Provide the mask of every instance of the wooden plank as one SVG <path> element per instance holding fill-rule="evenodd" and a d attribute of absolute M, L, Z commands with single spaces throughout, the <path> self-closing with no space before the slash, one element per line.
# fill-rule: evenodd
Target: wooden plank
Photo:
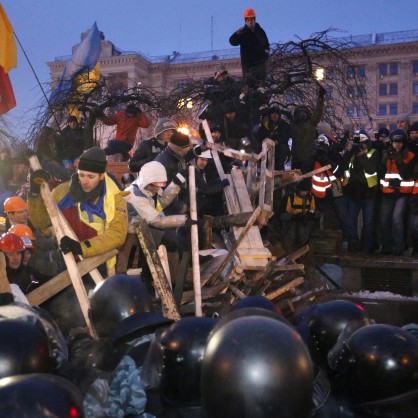
<path fill-rule="evenodd" d="M 191 226 L 191 250 L 192 258 L 193 280 L 193 284 L 195 295 L 195 314 L 198 318 L 202 316 L 202 307 L 201 290 L 200 273 L 199 250 L 198 227 L 197 224 Z M 196 194 L 195 171 L 195 167 L 191 164 L 189 167 L 189 181 L 188 185 L 189 189 L 190 213 L 190 219 L 197 222 L 197 209 Z"/>
<path fill-rule="evenodd" d="M 257 208 L 245 227 L 244 227 L 236 241 L 233 246 L 231 250 L 225 258 L 223 262 L 218 268 L 210 279 L 209 281 L 210 285 L 214 284 L 225 267 L 233 255 L 235 250 L 236 250 L 251 227 L 261 213 L 261 209 Z"/>
<path fill-rule="evenodd" d="M 135 226 L 135 231 L 151 272 L 155 288 L 159 295 L 162 303 L 167 312 L 167 316 L 173 320 L 177 320 L 181 319 L 180 315 L 177 309 L 173 293 L 169 284 L 155 246 L 149 227 L 144 219 L 140 219 L 138 223 Z"/>
<path fill-rule="evenodd" d="M 273 300 L 285 293 L 304 282 L 304 277 L 300 277 L 293 280 L 285 285 L 266 295 L 266 299 Z"/>
<path fill-rule="evenodd" d="M 228 210 L 228 213 L 238 213 L 238 210 L 234 203 L 230 186 L 227 186 L 223 188 Z M 212 150 L 212 156 L 220 178 L 222 180 L 226 178 L 218 153 L 216 150 Z M 210 143 L 214 143 L 207 120 L 203 120 L 202 125 L 204 129 L 207 140 Z"/>
<path fill-rule="evenodd" d="M 239 256 L 241 260 L 249 258 L 256 259 L 270 259 L 271 257 L 271 253 L 268 249 L 264 247 L 262 248 L 251 248 L 240 247 L 237 251 Z"/>
<path fill-rule="evenodd" d="M 260 222 L 265 225 L 273 214 L 273 204 L 274 182 L 274 178 L 273 171 L 274 173 L 275 142 L 267 138 L 262 142 L 262 155 L 260 167 L 259 197 L 258 204 L 262 209 L 262 213 L 260 216 Z"/>
<path fill-rule="evenodd" d="M 63 230 L 64 235 L 66 235 L 73 239 L 78 241 L 78 238 L 69 224 L 67 220 L 63 215 L 61 211 L 57 207 L 56 212 L 59 220 L 60 226 Z M 89 273 L 96 285 L 103 281 L 103 277 L 97 269 L 93 269 Z M 42 168 L 36 155 L 29 157 L 29 163 L 32 170 L 37 170 Z M 81 261 L 83 258 L 82 256 L 77 256 Z"/>
<path fill-rule="evenodd" d="M 26 295 L 30 303 L 34 305 L 39 305 L 41 304 L 67 287 L 71 284 L 71 279 L 68 270 L 65 270 L 28 294 Z M 117 254 L 117 250 L 115 249 L 107 253 L 97 256 L 87 258 L 82 260 L 76 264 L 81 276 L 83 276 Z"/>
<path fill-rule="evenodd" d="M 229 285 L 229 281 L 224 281 L 226 282 L 221 282 L 217 285 L 212 287 L 203 288 L 201 294 L 202 301 L 216 296 L 226 289 Z M 187 291 L 183 293 L 181 301 L 181 305 L 194 301 L 194 292 L 192 289 L 191 291 Z"/>
<path fill-rule="evenodd" d="M 90 304 L 84 284 L 73 255 L 71 252 L 66 254 L 62 254 L 74 288 L 83 316 L 90 334 L 93 338 L 97 338 L 96 334 L 90 320 L 89 315 Z M 44 200 L 45 205 L 55 231 L 58 243 L 65 234 L 65 232 L 58 214 L 58 209 L 55 202 L 52 197 L 48 184 L 44 182 L 41 186 L 41 194 Z"/>
<path fill-rule="evenodd" d="M 6 255 L 2 252 L 0 252 L 0 294 L 3 294 L 8 293 L 12 295 L 12 290 L 7 276 L 6 269 L 6 258 L 5 260 Z"/>

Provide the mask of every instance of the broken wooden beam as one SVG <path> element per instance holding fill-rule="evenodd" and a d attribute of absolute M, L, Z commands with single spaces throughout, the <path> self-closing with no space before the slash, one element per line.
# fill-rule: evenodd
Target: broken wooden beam
<path fill-rule="evenodd" d="M 173 293 L 170 285 L 169 284 L 160 259 L 153 239 L 147 223 L 144 219 L 140 219 L 138 223 L 135 226 L 135 231 L 151 272 L 152 277 L 155 288 L 159 295 L 169 318 L 175 320 L 181 319 L 180 315 L 177 309 Z"/>
<path fill-rule="evenodd" d="M 268 300 L 273 300 L 285 293 L 304 282 L 304 277 L 300 277 L 293 280 L 285 285 L 266 295 L 265 296 Z"/>
<path fill-rule="evenodd" d="M 212 285 L 214 284 L 234 253 L 238 248 L 238 247 L 242 241 L 246 236 L 248 232 L 255 222 L 261 212 L 261 208 L 257 207 L 250 219 L 248 221 L 246 225 L 242 230 L 239 235 L 231 250 L 209 280 L 209 284 Z"/>
<path fill-rule="evenodd" d="M 43 284 L 26 295 L 30 303 L 34 305 L 39 305 L 52 297 L 67 287 L 72 284 L 68 270 L 65 270 Z M 97 267 L 116 255 L 119 252 L 115 249 L 104 254 L 87 258 L 82 260 L 77 263 L 77 267 L 82 277 L 93 269 Z"/>

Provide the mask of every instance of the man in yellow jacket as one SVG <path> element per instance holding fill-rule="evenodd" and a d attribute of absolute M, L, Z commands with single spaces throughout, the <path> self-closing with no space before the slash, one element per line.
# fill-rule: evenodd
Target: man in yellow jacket
<path fill-rule="evenodd" d="M 61 251 L 65 254 L 70 252 L 76 255 L 87 257 L 103 254 L 122 245 L 126 238 L 128 226 L 127 204 L 123 197 L 126 192 L 121 191 L 115 181 L 105 173 L 107 163 L 105 153 L 101 148 L 93 147 L 84 152 L 80 158 L 77 171 L 70 180 L 56 187 L 52 192 L 53 198 L 77 236 L 79 241 L 74 240 L 67 236 L 62 237 L 59 244 Z M 43 229 L 51 225 L 51 222 L 40 194 L 40 182 L 48 179 L 48 174 L 42 170 L 37 170 L 31 176 L 31 187 L 28 199 L 28 207 L 30 219 L 37 228 Z M 111 259 L 107 263 L 108 272 L 115 264 L 115 260 Z"/>

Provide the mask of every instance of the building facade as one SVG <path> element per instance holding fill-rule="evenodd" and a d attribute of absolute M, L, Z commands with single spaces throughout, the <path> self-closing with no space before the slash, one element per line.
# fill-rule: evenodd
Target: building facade
<path fill-rule="evenodd" d="M 356 68 L 347 69 L 347 100 L 354 97 L 367 96 L 368 112 L 361 106 L 348 106 L 340 116 L 344 122 L 343 128 L 352 130 L 361 126 L 370 131 L 381 127 L 394 128 L 400 114 L 409 114 L 411 121 L 418 121 L 418 30 L 414 30 L 350 37 L 349 41 L 357 46 L 347 51 L 350 62 L 356 63 Z M 241 76 L 241 68 L 238 48 L 192 53 L 181 53 L 175 51 L 169 55 L 147 57 L 142 53 L 130 51 L 123 51 L 117 48 L 103 36 L 100 60 L 100 73 L 111 78 L 122 90 L 140 85 L 163 92 L 168 92 L 176 88 L 180 88 L 194 80 L 201 80 L 213 76 L 217 68 L 221 63 L 232 76 Z M 54 61 L 47 63 L 50 68 L 52 85 L 58 80 L 69 57 L 57 57 Z M 360 86 L 349 82 L 352 77 L 354 81 L 353 72 L 355 70 L 357 80 L 363 80 Z M 138 133 L 139 138 L 147 133 Z"/>

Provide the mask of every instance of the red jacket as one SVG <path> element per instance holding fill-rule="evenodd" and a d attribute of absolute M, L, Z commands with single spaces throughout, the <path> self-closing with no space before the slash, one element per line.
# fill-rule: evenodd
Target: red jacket
<path fill-rule="evenodd" d="M 102 116 L 102 122 L 107 125 L 117 125 L 117 130 L 115 139 L 124 141 L 133 146 L 134 145 L 138 128 L 146 128 L 150 126 L 150 121 L 144 113 L 141 113 L 137 116 L 132 117 L 128 117 L 125 112 L 118 112 L 111 116 Z"/>

